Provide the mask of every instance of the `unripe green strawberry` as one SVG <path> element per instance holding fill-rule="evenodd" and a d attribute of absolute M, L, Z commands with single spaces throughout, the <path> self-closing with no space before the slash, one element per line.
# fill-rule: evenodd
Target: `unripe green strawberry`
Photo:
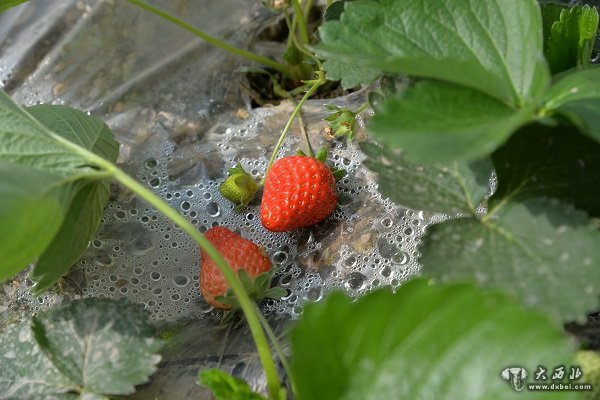
<path fill-rule="evenodd" d="M 584 397 L 587 399 L 596 399 L 600 398 L 600 352 L 589 350 L 583 350 L 576 353 L 575 361 L 580 366 L 583 371 L 583 376 L 578 383 L 588 383 L 592 385 L 592 392 L 586 392 Z"/>
<path fill-rule="evenodd" d="M 272 166 L 266 177 L 260 211 L 261 221 L 264 227 L 271 231 L 278 232 L 287 231 L 316 224 L 328 217 L 335 209 L 337 201 L 336 186 L 333 174 L 325 164 L 315 158 L 306 156 L 289 156 L 278 160 Z"/>
<path fill-rule="evenodd" d="M 267 297 L 274 298 L 278 292 L 270 288 L 270 276 L 268 272 L 272 266 L 270 259 L 265 252 L 254 243 L 246 239 L 224 227 L 216 226 L 206 231 L 205 238 L 210 241 L 240 278 L 248 293 L 257 300 Z M 207 302 L 217 308 L 229 309 L 236 304 L 229 299 L 219 297 L 227 295 L 230 286 L 212 259 L 202 249 L 201 254 L 200 287 L 201 293 Z M 256 283 L 256 287 L 251 287 Z"/>
<path fill-rule="evenodd" d="M 228 177 L 220 186 L 220 191 L 223 196 L 239 206 L 237 208 L 246 207 L 253 198 L 259 187 L 255 180 L 244 170 L 239 162 L 234 168 L 230 168 L 228 172 Z"/>

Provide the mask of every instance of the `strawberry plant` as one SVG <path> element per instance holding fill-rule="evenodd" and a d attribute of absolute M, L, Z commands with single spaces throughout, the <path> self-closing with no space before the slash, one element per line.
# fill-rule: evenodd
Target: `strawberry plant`
<path fill-rule="evenodd" d="M 312 37 L 305 18 L 313 2 L 282 2 L 284 18 L 290 34 L 281 62 L 229 46 L 192 26 L 140 0 L 128 1 L 193 33 L 208 42 L 277 71 L 283 79 L 272 78 L 278 92 L 295 104 L 259 183 L 238 164 L 220 186 L 222 195 L 235 203 L 238 211 L 249 204 L 263 185 L 260 221 L 271 232 L 305 229 L 326 219 L 336 207 L 335 177 L 341 174 L 325 165 L 326 151 L 315 154 L 305 131 L 305 154 L 276 158 L 291 126 L 297 118 L 303 131 L 302 108 L 319 89 L 338 79 L 345 88 L 369 84 L 369 104 L 354 111 L 330 105 L 331 135 L 352 140 L 357 127 L 356 116 L 370 105 L 375 113 L 365 126 L 371 137 L 359 145 L 366 156 L 364 164 L 378 175 L 379 192 L 401 205 L 445 216 L 428 228 L 419 249 L 423 278 L 402 284 L 396 291 L 376 290 L 355 301 L 340 293 L 330 294 L 322 304 L 309 305 L 290 331 L 290 363 L 268 323 L 249 295 L 282 295 L 269 287 L 271 263 L 255 244 L 220 226 L 202 235 L 186 218 L 116 166 L 117 146 L 109 129 L 99 119 L 65 106 L 18 107 L 3 91 L 0 95 L 0 252 L 0 279 L 9 278 L 36 260 L 31 276 L 35 293 L 49 289 L 81 255 L 99 224 L 111 181 L 118 182 L 169 218 L 177 227 L 191 236 L 201 248 L 201 289 L 206 300 L 218 306 L 234 305 L 242 310 L 264 367 L 269 399 L 367 399 L 386 398 L 447 399 L 519 398 L 499 376 L 501 369 L 516 363 L 529 369 L 574 363 L 574 348 L 560 325 L 571 321 L 580 322 L 598 306 L 598 198 L 600 70 L 591 62 L 598 25 L 598 13 L 594 7 L 539 3 L 533 0 L 490 0 L 485 2 L 454 0 L 354 0 L 329 3 L 316 35 Z M 109 389 L 100 388 L 108 362 L 100 360 L 99 379 L 84 380 L 87 361 L 65 356 L 65 342 L 58 332 L 80 324 L 80 318 L 97 303 L 91 300 L 69 305 L 7 329 L 0 338 L 7 351 L 0 366 L 0 386 L 9 396 L 114 395 L 130 393 L 153 370 L 159 345 L 148 339 L 139 351 L 139 370 Z M 218 398 L 260 399 L 245 382 L 218 370 L 201 372 L 199 382 L 210 387 Z M 104 314 L 97 318 L 147 339 L 146 322 L 124 326 Z M 528 398 L 578 398 L 578 392 L 530 392 Z M 581 353 L 594 380 L 597 373 L 593 355 Z M 31 379 L 59 382 L 59 389 L 27 384 Z M 274 359 L 281 361 L 290 384 L 284 387 Z M 26 362 L 44 366 L 43 373 L 23 367 Z M 96 335 L 83 330 L 71 342 Z M 117 342 L 111 351 L 122 352 Z"/>

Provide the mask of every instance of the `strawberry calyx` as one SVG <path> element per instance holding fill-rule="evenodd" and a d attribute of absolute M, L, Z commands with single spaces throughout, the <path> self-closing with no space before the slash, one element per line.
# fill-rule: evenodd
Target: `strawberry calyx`
<path fill-rule="evenodd" d="M 337 182 L 341 179 L 347 175 L 347 171 L 342 168 L 333 167 L 329 167 L 330 170 L 336 182 Z M 325 147 L 321 147 L 317 152 L 314 158 L 321 162 L 325 164 L 327 160 L 328 153 Z M 296 155 L 309 157 L 301 150 L 297 150 Z"/>
<path fill-rule="evenodd" d="M 345 169 L 341 168 L 333 167 L 329 168 L 336 182 L 337 182 L 345 176 L 346 176 L 347 172 Z M 323 163 L 325 163 L 327 159 L 328 155 L 328 153 L 325 147 L 321 147 L 315 156 L 315 158 Z"/>
<path fill-rule="evenodd" d="M 347 175 L 347 171 L 345 169 L 341 169 L 333 167 L 329 169 L 330 170 L 336 182 L 337 182 L 341 179 Z"/>
<path fill-rule="evenodd" d="M 317 152 L 315 156 L 315 158 L 323 163 L 327 160 L 328 154 L 328 153 L 325 147 L 321 147 Z"/>
<path fill-rule="evenodd" d="M 252 200 L 260 187 L 251 175 L 246 172 L 239 162 L 236 166 L 228 170 L 228 178 L 221 184 L 219 189 L 222 195 L 236 205 L 235 211 L 237 212 L 247 206 Z"/>
<path fill-rule="evenodd" d="M 274 269 L 262 273 L 253 278 L 249 276 L 247 272 L 243 269 L 238 269 L 238 278 L 243 286 L 249 297 L 258 304 L 265 299 L 279 299 L 287 295 L 287 291 L 279 287 L 271 287 Z M 238 299 L 233 293 L 232 289 L 228 289 L 224 295 L 214 297 L 216 301 L 228 307 L 224 318 L 228 319 L 230 314 L 234 314 L 241 309 Z"/>

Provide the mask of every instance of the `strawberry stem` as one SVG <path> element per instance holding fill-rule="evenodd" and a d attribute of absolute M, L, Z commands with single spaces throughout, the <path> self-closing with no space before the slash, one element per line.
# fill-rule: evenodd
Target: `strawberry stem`
<path fill-rule="evenodd" d="M 304 9 L 304 17 L 305 21 L 308 21 L 310 16 L 310 14 L 313 4 L 313 0 L 306 0 L 305 4 L 303 5 Z"/>
<path fill-rule="evenodd" d="M 315 93 L 318 88 L 326 82 L 324 74 L 322 70 L 316 72 L 317 78 L 308 82 L 312 83 L 312 85 L 306 92 L 299 102 L 298 102 L 290 115 L 286 124 L 283 129 L 278 141 L 276 144 L 266 169 L 265 174 L 260 184 L 263 185 L 270 169 L 279 151 L 296 116 L 299 114 L 300 110 L 306 101 Z M 309 143 L 305 130 L 305 140 Z M 308 149 L 312 155 L 312 150 L 309 145 Z"/>
<path fill-rule="evenodd" d="M 261 312 L 257 305 L 255 304 L 259 318 L 267 335 L 273 346 L 289 379 L 294 399 L 297 395 L 297 390 L 296 392 L 295 382 L 293 378 L 292 370 L 282 349 L 276 336 L 267 320 Z"/>
<path fill-rule="evenodd" d="M 306 151 L 306 155 L 310 157 L 314 157 L 314 151 L 311 145 L 309 137 L 306 131 L 301 112 L 299 112 L 298 115 L 298 120 L 300 128 L 305 144 Z"/>
<path fill-rule="evenodd" d="M 292 3 L 294 11 L 294 15 L 292 24 L 293 28 L 298 27 L 299 34 L 300 38 L 299 40 L 301 44 L 308 44 L 309 40 L 309 36 L 305 18 L 304 16 L 304 12 L 298 0 L 292 0 Z M 291 35 L 294 35 L 295 29 L 293 31 L 289 31 Z"/>
<path fill-rule="evenodd" d="M 357 115 L 366 110 L 370 107 L 370 105 L 368 101 L 366 102 L 356 110 L 352 112 L 356 115 Z"/>

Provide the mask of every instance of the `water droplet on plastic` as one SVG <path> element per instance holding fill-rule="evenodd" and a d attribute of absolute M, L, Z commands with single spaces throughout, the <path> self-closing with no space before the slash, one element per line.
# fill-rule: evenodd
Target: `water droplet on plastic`
<path fill-rule="evenodd" d="M 358 290 L 362 289 L 365 283 L 365 277 L 363 274 L 356 272 L 349 274 L 345 284 L 346 288 L 353 290 Z"/>
<path fill-rule="evenodd" d="M 403 251 L 399 251 L 392 256 L 392 261 L 397 264 L 401 265 L 405 265 L 409 261 L 410 257 L 407 253 Z"/>
<path fill-rule="evenodd" d="M 184 287 L 188 285 L 190 281 L 189 277 L 188 277 L 184 275 L 176 275 L 173 279 L 175 285 L 179 287 Z"/>
<path fill-rule="evenodd" d="M 286 252 L 281 251 L 277 251 L 273 256 L 273 262 L 277 264 L 282 264 L 286 261 L 288 256 Z"/>
<path fill-rule="evenodd" d="M 160 279 L 161 275 L 159 272 L 155 271 L 150 274 L 150 278 L 155 281 L 158 281 Z"/>
<path fill-rule="evenodd" d="M 355 256 L 351 256 L 347 258 L 344 263 L 345 263 L 345 265 L 349 267 L 353 266 L 356 262 L 357 261 Z"/>
<path fill-rule="evenodd" d="M 148 158 L 144 163 L 145 168 L 150 169 L 156 168 L 158 164 L 157 160 L 153 158 Z"/>
<path fill-rule="evenodd" d="M 103 254 L 99 254 L 96 258 L 94 262 L 95 265 L 102 266 L 108 266 L 112 264 L 113 260 L 110 256 L 110 255 L 105 253 Z"/>
<path fill-rule="evenodd" d="M 322 287 L 318 286 L 320 287 L 314 287 L 310 288 L 305 296 L 307 300 L 312 301 L 319 301 L 322 297 L 323 296 L 323 292 Z"/>
<path fill-rule="evenodd" d="M 210 202 L 206 207 L 206 210 L 208 214 L 212 217 L 218 217 L 220 214 L 220 209 L 218 204 L 214 202 Z"/>

